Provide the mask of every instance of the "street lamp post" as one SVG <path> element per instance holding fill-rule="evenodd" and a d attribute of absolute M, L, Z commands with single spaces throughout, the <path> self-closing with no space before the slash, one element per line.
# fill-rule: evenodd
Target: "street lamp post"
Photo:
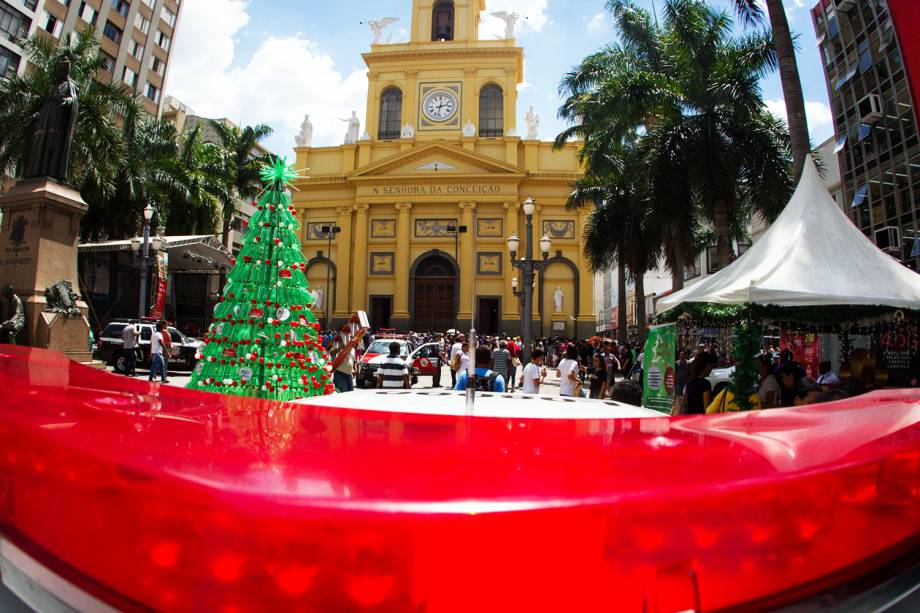
<path fill-rule="evenodd" d="M 341 232 L 342 228 L 336 225 L 322 225 L 321 230 L 326 236 L 328 241 L 327 256 L 327 265 L 325 305 L 324 312 L 325 321 L 323 326 L 327 329 L 331 329 L 330 321 L 331 319 L 331 314 L 329 310 L 329 305 L 331 304 L 330 293 L 331 257 L 331 245 L 335 235 Z"/>
<path fill-rule="evenodd" d="M 542 256 L 542 261 L 535 260 L 533 256 L 533 216 L 535 209 L 535 201 L 529 197 L 522 204 L 522 208 L 525 215 L 525 254 L 523 258 L 518 259 L 517 255 L 521 241 L 513 232 L 507 241 L 512 266 L 520 270 L 523 277 L 523 286 L 518 290 L 517 277 L 512 278 L 512 288 L 515 296 L 523 298 L 522 328 L 523 352 L 524 361 L 528 362 L 531 356 L 532 330 L 532 307 L 535 278 L 535 272 L 544 270 L 547 265 L 549 253 L 552 245 L 551 239 L 544 235 L 539 242 L 540 249 Z"/>
<path fill-rule="evenodd" d="M 153 216 L 154 210 L 149 203 L 143 210 L 144 219 L 141 266 L 139 305 L 139 311 L 138 320 L 142 319 L 146 316 L 147 288 L 149 269 L 150 222 Z"/>
<path fill-rule="evenodd" d="M 458 260 L 458 247 L 460 234 L 465 234 L 468 230 L 467 225 L 457 225 L 456 222 L 449 222 L 447 228 L 448 234 L 453 235 L 455 244 L 454 257 L 456 263 Z"/>

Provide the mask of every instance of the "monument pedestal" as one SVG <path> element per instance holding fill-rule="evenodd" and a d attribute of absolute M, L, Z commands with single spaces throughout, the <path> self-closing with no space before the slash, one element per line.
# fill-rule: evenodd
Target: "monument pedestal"
<path fill-rule="evenodd" d="M 36 178 L 20 181 L 6 194 L 0 198 L 0 210 L 3 214 L 0 230 L 0 285 L 10 284 L 23 301 L 26 320 L 25 328 L 20 341 L 30 346 L 60 351 L 72 359 L 83 362 L 92 361 L 89 345 L 89 324 L 86 318 L 88 308 L 84 300 L 77 301 L 80 317 L 68 318 L 60 314 L 47 312 L 45 289 L 62 280 L 70 281 L 75 291 L 79 292 L 77 269 L 77 250 L 80 222 L 89 208 L 78 192 L 71 187 L 49 178 Z"/>
<path fill-rule="evenodd" d="M 571 330 L 569 326 L 569 317 L 563 313 L 554 313 L 551 318 L 551 332 L 553 336 L 559 336 L 572 337 Z"/>

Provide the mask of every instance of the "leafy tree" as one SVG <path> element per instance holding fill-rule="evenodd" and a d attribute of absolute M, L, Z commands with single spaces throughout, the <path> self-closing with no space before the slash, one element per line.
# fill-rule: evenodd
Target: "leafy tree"
<path fill-rule="evenodd" d="M 217 223 L 219 206 L 231 198 L 227 185 L 227 177 L 232 176 L 232 163 L 222 146 L 204 141 L 199 126 L 187 132 L 181 137 L 178 155 L 167 170 L 177 181 L 182 189 L 171 195 L 165 217 L 166 231 L 171 234 L 214 234 Z"/>
<path fill-rule="evenodd" d="M 216 131 L 221 145 L 230 159 L 230 172 L 226 177 L 227 183 L 225 189 L 230 198 L 221 201 L 222 241 L 225 247 L 230 248 L 229 235 L 232 219 L 237 212 L 236 199 L 252 200 L 260 193 L 262 186 L 260 179 L 260 169 L 271 162 L 270 154 L 254 154 L 260 141 L 273 133 L 272 127 L 265 125 L 247 126 L 241 129 L 220 121 L 211 120 L 211 125 Z"/>

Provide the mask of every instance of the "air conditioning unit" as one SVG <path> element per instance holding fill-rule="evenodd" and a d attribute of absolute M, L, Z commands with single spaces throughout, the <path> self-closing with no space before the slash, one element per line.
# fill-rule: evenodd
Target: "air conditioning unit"
<path fill-rule="evenodd" d="M 861 122 L 868 124 L 873 124 L 883 117 L 883 108 L 881 96 L 877 94 L 869 94 L 860 100 L 857 105 L 857 109 L 859 116 Z"/>
<path fill-rule="evenodd" d="M 900 242 L 900 233 L 898 227 L 888 226 L 879 229 L 875 231 L 875 241 L 877 246 L 884 251 L 893 252 L 899 252 L 901 247 Z"/>
<path fill-rule="evenodd" d="M 856 0 L 837 0 L 836 6 L 838 11 L 842 11 L 844 12 L 856 7 L 857 4 Z"/>

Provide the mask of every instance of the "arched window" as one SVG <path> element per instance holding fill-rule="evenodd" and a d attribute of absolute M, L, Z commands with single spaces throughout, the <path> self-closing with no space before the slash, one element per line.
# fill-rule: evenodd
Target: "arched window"
<path fill-rule="evenodd" d="M 382 93 L 381 100 L 378 139 L 385 140 L 399 139 L 401 135 L 402 93 L 398 88 L 393 87 L 387 89 Z"/>
<path fill-rule="evenodd" d="M 480 92 L 479 115 L 480 130 L 479 131 L 480 137 L 499 137 L 503 136 L 503 93 L 501 88 L 494 84 L 485 86 Z"/>
<path fill-rule="evenodd" d="M 454 38 L 454 16 L 455 18 L 454 3 L 452 0 L 439 0 L 434 4 L 432 16 L 432 41 L 452 41 Z"/>

